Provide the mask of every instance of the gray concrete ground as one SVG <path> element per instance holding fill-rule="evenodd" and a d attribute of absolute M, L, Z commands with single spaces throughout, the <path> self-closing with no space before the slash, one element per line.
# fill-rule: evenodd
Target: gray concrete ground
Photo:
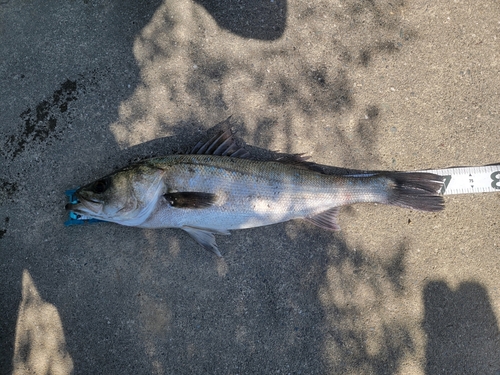
<path fill-rule="evenodd" d="M 64 227 L 64 191 L 95 179 L 138 158 L 167 153 L 197 141 L 211 127 L 230 116 L 241 137 L 252 146 L 289 152 L 308 152 L 315 162 L 351 168 L 405 170 L 499 163 L 500 7 L 498 1 L 350 0 L 308 1 L 284 0 L 114 1 L 108 0 L 37 1 L 0 1 L 0 373 L 5 374 L 464 374 L 500 374 L 500 259 L 500 193 L 446 197 L 446 211 L 435 214 L 365 204 L 341 210 L 342 233 L 328 233 L 301 221 L 237 232 L 217 239 L 224 259 L 219 261 L 178 230 L 144 230 L 107 224 Z"/>

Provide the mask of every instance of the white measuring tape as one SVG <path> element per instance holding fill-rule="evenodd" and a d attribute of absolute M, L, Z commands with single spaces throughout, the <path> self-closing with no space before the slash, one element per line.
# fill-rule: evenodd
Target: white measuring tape
<path fill-rule="evenodd" d="M 500 192 L 500 164 L 498 165 L 491 165 L 479 167 L 459 167 L 436 170 L 431 170 L 419 171 L 437 174 L 445 177 L 443 188 L 441 189 L 440 193 L 444 195 L 492 192 Z"/>

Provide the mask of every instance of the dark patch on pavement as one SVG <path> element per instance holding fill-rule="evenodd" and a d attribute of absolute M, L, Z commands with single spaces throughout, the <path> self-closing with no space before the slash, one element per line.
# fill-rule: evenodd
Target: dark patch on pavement
<path fill-rule="evenodd" d="M 6 228 L 4 229 L 0 229 L 0 239 L 6 234 L 7 230 Z M 5 224 L 6 226 L 9 222 L 10 218 L 8 217 L 6 217 L 5 220 Z"/>
<path fill-rule="evenodd" d="M 18 186 L 17 183 L 10 182 L 2 179 L 0 179 L 0 204 L 5 200 L 12 197 L 17 190 L 18 190 Z"/>
<path fill-rule="evenodd" d="M 59 136 L 63 130 L 58 122 L 62 114 L 67 113 L 69 104 L 77 99 L 80 92 L 84 91 L 84 87 L 81 82 L 68 79 L 60 85 L 60 88 L 54 91 L 51 97 L 43 100 L 33 108 L 29 108 L 20 114 L 22 122 L 19 133 L 14 135 L 9 136 L 4 146 L 6 155 L 12 159 L 16 158 L 20 153 L 24 151 L 29 144 L 34 143 L 43 143 Z"/>

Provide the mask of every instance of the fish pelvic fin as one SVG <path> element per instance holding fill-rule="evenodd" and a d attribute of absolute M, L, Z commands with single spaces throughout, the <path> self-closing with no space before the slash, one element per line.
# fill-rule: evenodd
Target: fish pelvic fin
<path fill-rule="evenodd" d="M 444 200 L 440 192 L 444 182 L 444 177 L 432 173 L 412 172 L 388 172 L 383 174 L 390 179 L 389 188 L 390 188 L 386 203 L 391 205 L 418 210 L 436 212 L 444 209 Z"/>
<path fill-rule="evenodd" d="M 212 252 L 220 258 L 223 258 L 218 248 L 215 238 L 214 233 L 219 234 L 225 235 L 229 235 L 231 233 L 228 231 L 224 231 L 216 230 L 205 228 L 200 228 L 188 226 L 184 226 L 180 228 L 185 231 L 199 244 L 205 249 Z"/>
<path fill-rule="evenodd" d="M 303 218 L 307 221 L 321 228 L 332 231 L 336 231 L 340 230 L 340 226 L 338 224 L 337 219 L 340 208 L 338 207 L 334 207 L 313 216 Z"/>

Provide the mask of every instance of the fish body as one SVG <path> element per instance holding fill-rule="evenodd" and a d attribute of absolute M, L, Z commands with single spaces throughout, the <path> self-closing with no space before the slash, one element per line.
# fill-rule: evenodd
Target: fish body
<path fill-rule="evenodd" d="M 243 149 L 237 148 L 229 132 L 224 132 L 204 144 L 197 145 L 192 153 L 185 155 L 173 155 L 145 160 L 107 176 L 77 190 L 78 203 L 68 205 L 67 209 L 86 216 L 123 225 L 147 228 L 180 228 L 187 232 L 204 247 L 220 256 L 213 234 L 229 234 L 230 230 L 250 228 L 273 224 L 301 218 L 325 229 L 338 230 L 337 217 L 339 207 L 356 203 L 369 202 L 388 204 L 428 211 L 437 211 L 443 209 L 443 198 L 437 193 L 442 185 L 442 177 L 427 173 L 383 172 L 366 172 L 354 175 L 319 173 L 312 163 L 301 162 L 298 158 L 291 160 L 251 160 Z"/>

